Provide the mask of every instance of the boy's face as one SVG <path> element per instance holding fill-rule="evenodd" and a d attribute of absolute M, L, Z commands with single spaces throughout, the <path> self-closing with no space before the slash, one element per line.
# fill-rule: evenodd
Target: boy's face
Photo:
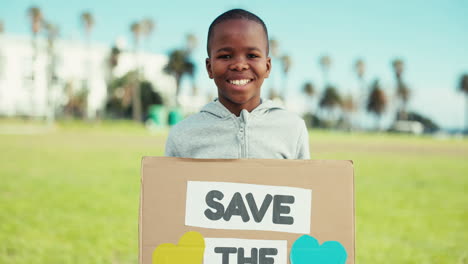
<path fill-rule="evenodd" d="M 262 26 L 256 22 L 244 19 L 235 19 L 222 22 L 214 27 L 212 36 L 210 42 L 209 58 L 206 59 L 206 67 L 210 78 L 213 79 L 218 89 L 218 95 L 220 102 L 232 112 L 237 114 L 243 109 L 250 111 L 260 104 L 260 90 L 263 82 L 269 75 L 271 64 L 271 60 L 267 55 L 267 42 L 264 30 Z"/>

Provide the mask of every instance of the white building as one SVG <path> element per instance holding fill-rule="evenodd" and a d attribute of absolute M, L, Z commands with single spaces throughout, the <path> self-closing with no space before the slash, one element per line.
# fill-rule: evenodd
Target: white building
<path fill-rule="evenodd" d="M 175 92 L 175 79 L 171 76 L 164 73 L 163 69 L 167 62 L 167 56 L 159 54 L 142 53 L 136 54 L 124 50 L 119 56 L 119 64 L 111 71 L 109 64 L 111 47 L 95 44 L 88 46 L 83 43 L 57 39 L 54 45 L 55 63 L 51 63 L 52 59 L 48 50 L 49 46 L 47 39 L 39 38 L 37 42 L 37 55 L 33 58 L 34 53 L 33 42 L 30 36 L 0 35 L 0 116 L 13 116 L 17 115 L 37 117 L 51 117 L 67 103 L 66 87 L 76 90 L 88 88 L 88 98 L 87 113 L 91 117 L 104 107 L 107 94 L 107 83 L 111 76 L 120 77 L 139 65 L 144 78 L 153 83 L 154 87 L 169 104 L 173 100 Z M 54 78 L 49 77 L 53 71 Z M 50 65 L 55 65 L 54 70 Z"/>

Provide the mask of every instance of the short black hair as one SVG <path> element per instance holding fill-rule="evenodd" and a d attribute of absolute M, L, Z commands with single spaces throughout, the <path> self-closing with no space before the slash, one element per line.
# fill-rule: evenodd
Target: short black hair
<path fill-rule="evenodd" d="M 269 42 L 268 31 L 266 26 L 263 20 L 256 15 L 250 12 L 243 9 L 234 9 L 227 11 L 217 17 L 211 24 L 208 31 L 207 44 L 207 48 L 208 56 L 210 56 L 210 41 L 212 37 L 214 29 L 216 25 L 229 20 L 242 19 L 249 20 L 255 22 L 259 24 L 263 27 L 265 34 L 267 45 L 267 55 L 269 52 Z"/>

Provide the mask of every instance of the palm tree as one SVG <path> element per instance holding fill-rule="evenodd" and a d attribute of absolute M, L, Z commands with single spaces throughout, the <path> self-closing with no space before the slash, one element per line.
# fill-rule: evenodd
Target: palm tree
<path fill-rule="evenodd" d="M 278 79 L 279 77 L 277 69 L 273 67 L 270 73 L 270 82 L 269 80 L 270 85 L 268 93 L 268 98 L 271 99 L 275 99 L 279 97 L 280 96 L 277 85 L 279 85 L 279 81 Z M 280 45 L 279 41 L 275 38 L 271 38 L 269 41 L 269 52 L 271 59 L 272 66 L 273 65 L 278 65 L 275 63 L 281 63 L 280 58 Z"/>
<path fill-rule="evenodd" d="M 143 33 L 143 26 L 141 22 L 135 22 L 131 24 L 130 29 L 132 33 L 134 41 L 134 54 L 136 63 L 136 67 L 137 73 L 135 78 L 132 83 L 132 112 L 133 120 L 137 122 L 142 122 L 142 105 L 140 93 L 140 86 L 139 82 L 140 78 L 139 63 L 138 55 L 139 49 L 140 39 Z"/>
<path fill-rule="evenodd" d="M 407 119 L 407 106 L 410 96 L 410 90 L 408 86 L 403 81 L 399 81 L 397 84 L 397 96 L 401 102 L 402 104 L 401 109 L 399 114 L 402 120 L 403 119 Z"/>
<path fill-rule="evenodd" d="M 116 76 L 115 75 L 115 69 L 119 63 L 120 61 L 120 57 L 121 51 L 118 46 L 117 44 L 114 44 L 111 49 L 110 52 L 107 62 L 107 71 L 108 69 L 107 84 L 106 96 L 105 103 L 110 102 L 112 94 L 111 84 L 115 81 Z M 104 110 L 107 111 L 107 105 Z"/>
<path fill-rule="evenodd" d="M 33 82 L 30 88 L 30 97 L 31 95 L 30 102 L 31 106 L 34 106 L 34 93 L 36 76 L 35 71 L 35 67 L 38 55 L 38 40 L 37 38 L 42 26 L 43 19 L 43 15 L 41 9 L 36 6 L 31 6 L 27 11 L 28 16 L 29 16 L 31 24 L 32 42 L 31 41 L 33 51 L 32 55 L 31 68 L 31 79 Z"/>
<path fill-rule="evenodd" d="M 33 40 L 33 46 L 34 52 L 37 52 L 37 37 L 40 30 L 42 26 L 43 19 L 43 15 L 41 10 L 38 6 L 33 6 L 29 8 L 27 12 L 31 22 L 31 29 Z M 38 53 L 34 54 L 36 56 L 37 54 Z"/>
<path fill-rule="evenodd" d="M 55 42 L 59 32 L 58 26 L 46 21 L 43 22 L 43 27 L 45 31 L 47 39 L 47 53 L 49 60 L 47 71 L 47 96 L 46 96 L 48 111 L 47 118 L 49 125 L 55 121 L 55 102 L 51 97 L 51 93 L 52 87 L 57 78 L 56 77 L 56 65 L 55 46 Z"/>
<path fill-rule="evenodd" d="M 277 39 L 273 38 L 269 40 L 269 45 L 270 53 L 272 57 L 278 57 L 279 55 L 279 43 Z"/>
<path fill-rule="evenodd" d="M 365 63 L 363 59 L 360 58 L 356 60 L 355 65 L 355 70 L 359 80 L 363 80 L 365 72 Z"/>
<path fill-rule="evenodd" d="M 288 55 L 285 55 L 281 56 L 282 69 L 284 76 L 284 80 L 283 84 L 282 93 L 280 97 L 285 101 L 287 88 L 288 73 L 289 73 L 292 64 L 292 60 L 290 56 Z"/>
<path fill-rule="evenodd" d="M 140 39 L 143 33 L 143 27 L 141 23 L 139 22 L 135 22 L 131 24 L 130 29 L 131 32 L 133 36 L 134 44 L 134 50 L 136 51 L 139 49 Z"/>
<path fill-rule="evenodd" d="M 322 69 L 323 74 L 324 86 L 326 87 L 330 85 L 329 82 L 329 70 L 331 66 L 332 62 L 331 57 L 327 55 L 325 55 L 321 57 L 320 56 L 319 63 Z"/>
<path fill-rule="evenodd" d="M 327 86 L 322 97 L 320 101 L 320 106 L 326 108 L 331 108 L 335 107 L 340 106 L 341 102 L 341 98 L 337 90 L 334 86 Z"/>
<path fill-rule="evenodd" d="M 352 112 L 356 110 L 356 105 L 354 100 L 352 96 L 353 95 L 348 94 L 343 98 L 342 105 L 343 109 L 347 111 L 348 112 Z"/>
<path fill-rule="evenodd" d="M 384 92 L 381 88 L 378 79 L 376 79 L 373 83 L 372 85 L 370 94 L 368 99 L 367 108 L 368 111 L 376 116 L 376 129 L 380 130 L 380 127 L 381 117 L 385 110 L 387 105 L 387 98 Z"/>
<path fill-rule="evenodd" d="M 94 26 L 95 22 L 93 15 L 90 12 L 86 11 L 81 14 L 81 19 L 85 33 L 85 37 L 86 39 L 87 45 L 89 45 L 91 32 Z"/>
<path fill-rule="evenodd" d="M 468 133 L 468 73 L 464 73 L 460 78 L 459 85 L 459 90 L 465 94 L 465 133 Z"/>
<path fill-rule="evenodd" d="M 312 82 L 306 82 L 303 87 L 303 92 L 308 96 L 314 96 L 315 94 L 315 87 Z"/>
<path fill-rule="evenodd" d="M 154 22 L 151 18 L 145 18 L 140 22 L 141 26 L 141 33 L 145 39 L 146 41 L 146 47 L 145 47 L 148 51 L 150 44 L 151 36 L 154 31 L 156 26 Z"/>
<path fill-rule="evenodd" d="M 315 94 L 315 88 L 312 82 L 306 82 L 303 87 L 303 93 L 307 96 L 308 100 L 307 99 L 308 111 L 306 112 L 311 112 L 312 114 L 313 108 L 312 103 L 312 99 Z"/>
<path fill-rule="evenodd" d="M 119 62 L 119 58 L 121 51 L 118 47 L 114 45 L 111 50 L 111 52 L 109 60 L 109 65 L 112 71 L 116 66 L 117 66 Z"/>
<path fill-rule="evenodd" d="M 197 37 L 193 33 L 189 33 L 186 37 L 186 50 L 189 57 L 190 57 L 197 46 L 198 45 L 198 41 Z M 194 96 L 198 94 L 198 89 L 196 84 L 195 75 L 194 73 L 190 74 L 192 85 L 192 95 L 194 95 Z"/>
<path fill-rule="evenodd" d="M 356 74 L 358 81 L 359 90 L 355 99 L 354 106 L 358 111 L 358 115 L 359 119 L 357 120 L 358 124 L 364 124 L 364 114 L 366 110 L 366 101 L 368 93 L 367 88 L 365 81 L 365 77 L 366 67 L 365 61 L 361 58 L 359 58 L 355 61 L 354 66 L 354 70 Z"/>
<path fill-rule="evenodd" d="M 198 39 L 195 34 L 191 33 L 188 33 L 186 36 L 186 48 L 189 53 L 192 53 L 194 50 L 198 45 Z"/>
<path fill-rule="evenodd" d="M 155 30 L 156 25 L 152 18 L 147 17 L 143 19 L 139 22 L 135 22 L 131 25 L 131 29 L 134 39 L 135 58 L 137 70 L 137 77 L 136 82 L 133 87 L 133 91 L 135 96 L 132 96 L 132 111 L 134 120 L 141 121 L 142 115 L 146 113 L 143 103 L 141 94 L 143 85 L 142 84 L 142 80 L 146 77 L 142 76 L 144 69 L 144 65 L 140 65 L 139 55 L 140 49 L 144 51 L 149 51 L 150 47 L 151 36 Z M 145 47 L 140 48 L 140 40 L 142 37 L 145 41 Z"/>
<path fill-rule="evenodd" d="M 335 86 L 327 85 L 321 98 L 319 103 L 320 107 L 328 112 L 328 118 L 330 122 L 332 119 L 333 111 L 339 109 L 342 104 L 342 100 Z"/>
<path fill-rule="evenodd" d="M 403 60 L 398 58 L 393 61 L 392 64 L 396 78 L 401 80 L 404 69 L 404 62 Z"/>
<path fill-rule="evenodd" d="M 94 26 L 95 22 L 93 15 L 89 11 L 85 11 L 80 15 L 80 19 L 83 27 L 85 38 L 86 48 L 85 63 L 83 64 L 84 70 L 86 73 L 86 80 L 83 81 L 83 88 L 85 96 L 85 107 L 84 111 L 86 112 L 85 116 L 88 117 L 87 112 L 89 97 L 90 89 L 89 85 L 91 77 L 92 66 L 91 65 L 91 33 Z"/>
<path fill-rule="evenodd" d="M 178 98 L 180 93 L 180 89 L 181 81 L 182 77 L 187 74 L 191 76 L 194 72 L 195 65 L 191 61 L 188 54 L 186 50 L 180 49 L 176 49 L 171 52 L 169 56 L 169 60 L 167 64 L 164 69 L 165 72 L 174 76 L 176 81 L 176 93 L 175 97 L 177 105 L 178 103 Z"/>
<path fill-rule="evenodd" d="M 405 64 L 404 66 L 404 62 L 402 59 L 396 58 L 398 59 L 393 60 L 392 64 L 397 84 L 397 96 L 399 103 L 398 102 L 399 105 L 397 111 L 397 119 L 407 119 L 407 106 L 409 99 L 410 95 L 410 91 L 408 86 L 403 81 L 402 77 L 404 70 Z"/>
<path fill-rule="evenodd" d="M 37 55 L 38 50 L 37 49 L 37 38 L 38 34 L 41 29 L 43 20 L 43 16 L 42 12 L 40 8 L 36 6 L 33 6 L 29 8 L 27 12 L 30 18 L 31 24 L 32 39 L 33 55 L 33 62 L 35 62 Z"/>
<path fill-rule="evenodd" d="M 4 65 L 4 58 L 2 50 L 2 45 L 0 42 L 0 79 L 2 79 L 5 66 Z M 4 31 L 4 25 L 2 20 L 0 20 L 0 37 L 1 37 Z M 1 96 L 1 92 L 0 95 Z M 1 101 L 1 98 L 0 99 Z"/>
<path fill-rule="evenodd" d="M 360 84 L 360 99 L 366 95 L 366 87 L 364 78 L 366 66 L 364 60 L 362 59 L 357 59 L 354 65 L 354 68 Z M 363 100 L 358 100 L 361 101 Z"/>

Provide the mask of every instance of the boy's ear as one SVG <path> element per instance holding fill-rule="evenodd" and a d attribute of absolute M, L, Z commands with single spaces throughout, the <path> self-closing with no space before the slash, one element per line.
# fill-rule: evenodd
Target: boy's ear
<path fill-rule="evenodd" d="M 271 66 L 272 68 L 271 62 L 271 58 L 269 57 L 267 57 L 266 61 L 266 65 L 267 69 L 265 74 L 265 78 L 268 78 L 271 71 Z"/>
<path fill-rule="evenodd" d="M 211 67 L 211 60 L 210 58 L 206 58 L 205 65 L 206 63 L 206 69 L 208 73 L 210 79 L 214 79 L 213 78 Z"/>

